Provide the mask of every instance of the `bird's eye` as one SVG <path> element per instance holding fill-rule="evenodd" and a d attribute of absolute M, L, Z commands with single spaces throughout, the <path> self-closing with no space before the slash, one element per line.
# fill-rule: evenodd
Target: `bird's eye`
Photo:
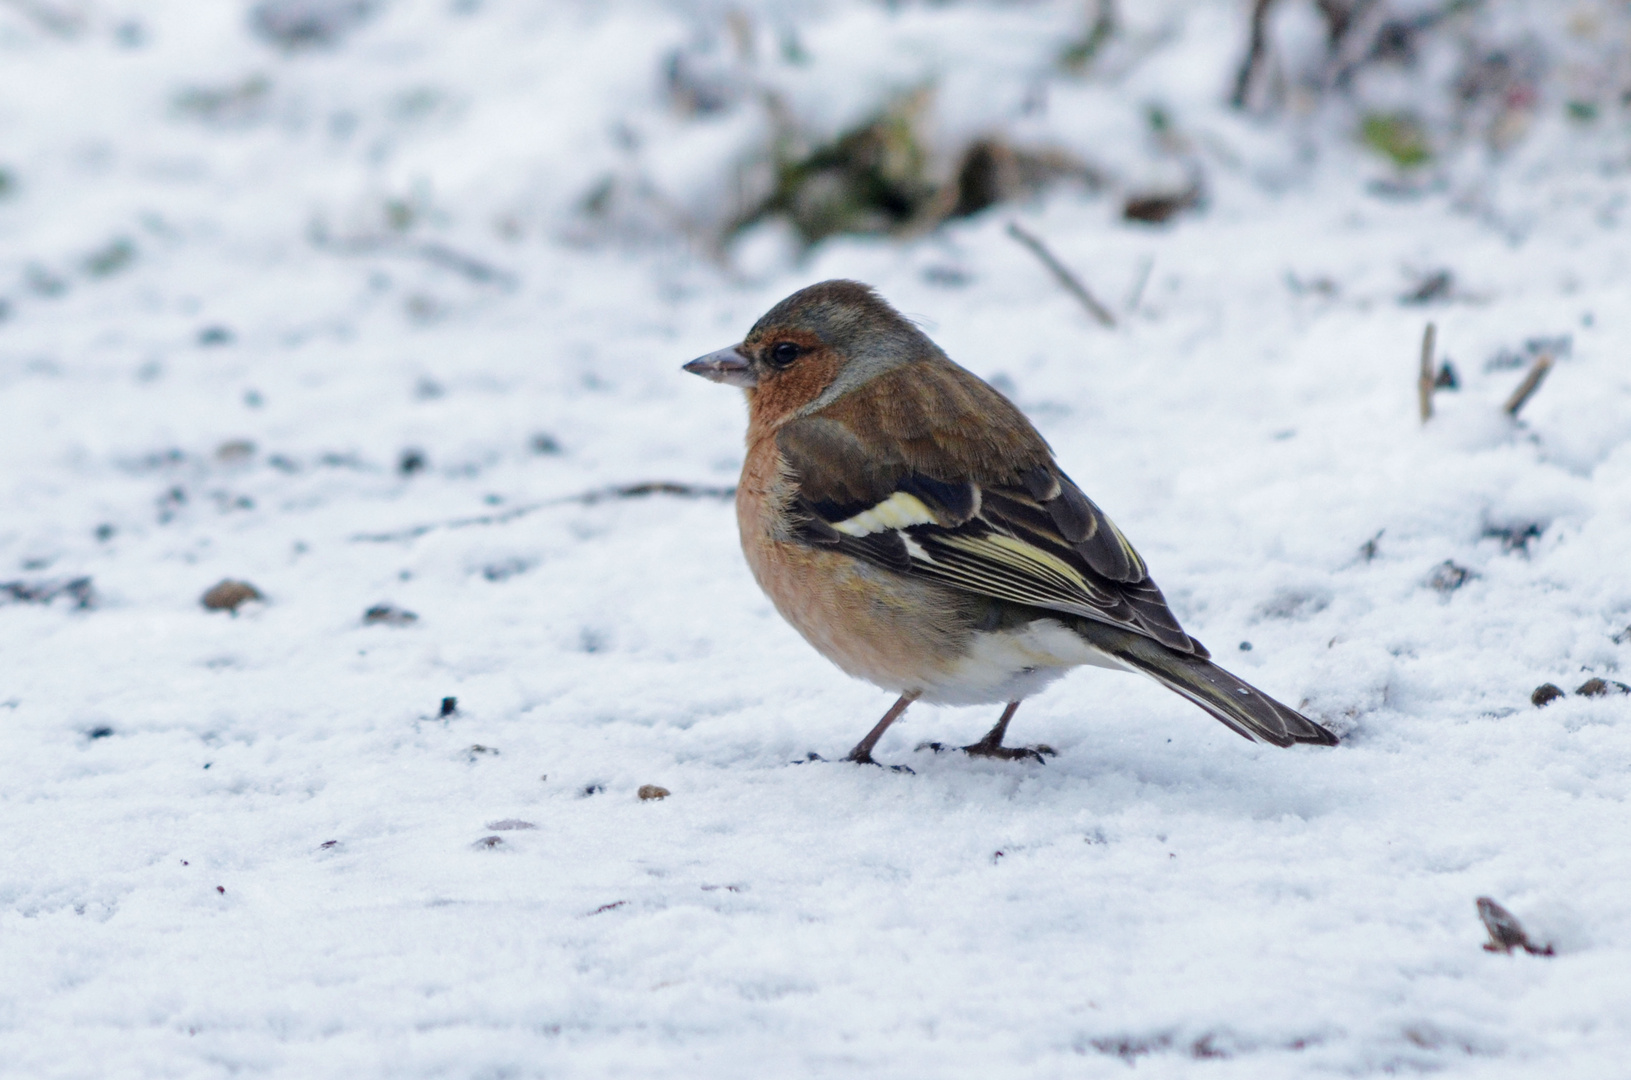
<path fill-rule="evenodd" d="M 786 367 L 796 360 L 803 350 L 798 345 L 790 342 L 780 342 L 769 350 L 768 357 L 771 363 L 778 367 Z"/>

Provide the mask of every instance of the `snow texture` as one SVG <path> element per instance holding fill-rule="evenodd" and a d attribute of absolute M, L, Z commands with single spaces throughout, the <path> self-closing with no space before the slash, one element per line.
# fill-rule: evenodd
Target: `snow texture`
<path fill-rule="evenodd" d="M 1034 130 L 1140 169 L 1138 108 L 1159 93 L 1209 157 L 1207 205 L 1161 229 L 1120 221 L 1118 199 L 1066 189 L 902 243 L 850 239 L 736 275 L 655 234 L 584 240 L 575 207 L 605 173 L 657 175 L 677 206 L 703 204 L 752 121 L 678 117 L 663 100 L 663 59 L 723 7 L 419 1 L 260 5 L 30 0 L 0 13 L 0 733 L 0 1075 L 22 1077 L 878 1077 L 1123 1076 L 1623 1076 L 1631 1036 L 1631 699 L 1617 691 L 1631 657 L 1631 280 L 1623 145 L 1549 113 L 1507 161 L 1408 200 L 1366 189 L 1382 165 L 1338 144 L 1311 161 L 1221 106 L 1243 31 L 1238 4 L 1156 5 L 1140 16 L 1150 55 L 1115 82 L 1057 85 Z M 1228 667 L 1340 732 L 1338 749 L 1253 746 L 1147 681 L 1086 668 L 1024 704 L 1011 737 L 1058 748 L 1047 764 L 984 762 L 919 746 L 976 739 L 995 710 L 914 707 L 877 750 L 915 774 L 834 763 L 890 701 L 841 675 L 782 623 L 747 575 L 725 498 L 573 496 L 657 480 L 728 488 L 741 462 L 740 395 L 679 372 L 798 286 L 836 275 L 866 280 L 1029 412 L 1074 477 L 1138 545 L 1183 621 Z M 841 127 L 884 87 L 940 69 L 970 128 L 1015 109 L 1081 6 L 834 3 L 763 8 L 764 25 L 801 26 L 803 102 Z M 1105 331 L 1003 229 L 1012 216 L 1046 241 L 1120 317 Z M 1416 358 L 1427 319 L 1460 376 L 1425 427 L 1416 416 Z M 1474 899 L 1495 897 L 1555 956 L 1488 954 Z M 1571 343 L 1516 421 L 1501 412 L 1535 338 Z M 263 598 L 209 611 L 199 598 L 224 578 L 249 582 Z M 1439 269 L 1454 285 L 1426 307 L 1399 301 Z M 1543 682 L 1566 693 L 1541 709 L 1529 700 Z"/>

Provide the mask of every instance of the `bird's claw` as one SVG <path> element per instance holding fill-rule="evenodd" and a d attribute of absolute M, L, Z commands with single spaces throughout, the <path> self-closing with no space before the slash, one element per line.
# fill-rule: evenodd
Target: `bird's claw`
<path fill-rule="evenodd" d="M 874 765 L 895 772 L 915 775 L 915 771 L 906 765 L 886 765 L 873 759 L 870 755 L 858 756 L 853 753 L 840 760 L 847 762 Z M 803 759 L 795 760 L 789 763 L 795 765 L 817 762 L 825 763 L 830 760 L 815 752 L 810 750 Z"/>
<path fill-rule="evenodd" d="M 925 742 L 918 745 L 915 750 L 921 751 L 926 749 L 938 754 L 949 750 L 958 749 L 973 757 L 989 757 L 1004 760 L 1033 760 L 1039 763 L 1046 763 L 1046 756 L 1057 756 L 1057 751 L 1049 745 L 1039 744 L 1033 747 L 1009 747 L 996 743 L 982 742 L 960 747 L 952 747 L 939 742 Z"/>
<path fill-rule="evenodd" d="M 842 760 L 853 763 L 874 765 L 894 772 L 915 775 L 915 770 L 905 765 L 886 765 L 877 761 L 869 754 L 858 754 L 853 751 Z"/>

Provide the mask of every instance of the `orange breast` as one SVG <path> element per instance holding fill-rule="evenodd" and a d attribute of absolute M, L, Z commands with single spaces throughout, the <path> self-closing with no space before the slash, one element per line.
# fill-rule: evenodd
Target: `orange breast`
<path fill-rule="evenodd" d="M 966 650 L 971 629 L 956 598 L 937 586 L 907 578 L 842 555 L 792 541 L 780 512 L 793 494 L 771 434 L 751 441 L 735 503 L 743 551 L 755 578 L 780 613 L 815 648 L 849 674 L 894 691 L 921 690 L 944 679 Z"/>

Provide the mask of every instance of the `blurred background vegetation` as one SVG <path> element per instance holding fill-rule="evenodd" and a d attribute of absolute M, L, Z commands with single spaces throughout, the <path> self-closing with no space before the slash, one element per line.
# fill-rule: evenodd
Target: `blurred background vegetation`
<path fill-rule="evenodd" d="M 1332 166 L 1375 198 L 1405 200 L 1436 196 L 1516 237 L 1524 217 L 1499 204 L 1503 178 L 1549 170 L 1611 178 L 1627 170 L 1631 109 L 1631 4 L 1624 0 L 934 0 L 635 0 L 532 5 L 494 0 L 266 0 L 216 8 L 117 9 L 98 0 L 0 0 L 0 51 L 18 61 L 44 58 L 46 48 L 110 50 L 83 63 L 169 64 L 171 88 L 157 124 L 126 101 L 96 102 L 88 68 L 84 104 L 125 126 L 107 145 L 175 142 L 178 161 L 182 128 L 219 146 L 263 136 L 270 168 L 245 169 L 243 184 L 321 189 L 308 198 L 306 238 L 333 253 L 404 253 L 483 286 L 505 287 L 514 278 L 470 249 L 540 237 L 585 246 L 673 246 L 732 270 L 785 266 L 831 236 L 918 238 L 954 222 L 1061 190 L 1104 201 L 1116 216 L 1154 229 L 1208 210 L 1225 186 L 1274 195 L 1306 187 Z M 21 296 L 59 296 L 76 281 L 113 277 L 174 237 L 174 209 L 125 211 L 59 250 L 14 254 L 13 286 L 0 286 L 0 316 Z M 27 153 L 29 78 L 14 68 L 9 142 L 0 142 L 0 212 L 40 220 L 28 197 L 50 191 L 75 229 L 92 229 L 53 175 L 110 179 L 110 153 L 62 146 L 67 165 L 42 164 Z M 554 75 L 535 36 L 558 32 L 616 55 Z M 163 170 L 130 168 L 122 180 L 158 192 Z M 436 318 L 435 304 L 418 304 L 415 318 Z"/>
<path fill-rule="evenodd" d="M 919 235 L 944 223 L 1063 184 L 1117 197 L 1124 218 L 1157 225 L 1205 207 L 1213 173 L 1244 170 L 1270 186 L 1293 184 L 1323 156 L 1357 149 L 1372 161 L 1364 182 L 1377 197 L 1408 199 L 1459 187 L 1463 202 L 1477 203 L 1477 184 L 1515 159 L 1540 128 L 1540 157 L 1558 155 L 1560 139 L 1605 143 L 1621 155 L 1631 109 L 1631 3 L 1493 0 L 1245 0 L 1235 4 L 1141 5 L 1089 0 L 1068 5 L 965 3 L 861 5 L 919 24 L 988 19 L 1000 51 L 1014 49 L 1006 21 L 1045 6 L 1058 13 L 1049 31 L 1032 34 L 1025 62 L 987 58 L 986 84 L 1021 83 L 1025 91 L 1006 116 L 958 117 L 968 95 L 947 92 L 970 58 L 948 54 L 942 67 L 884 92 L 840 124 L 801 102 L 798 87 L 825 53 L 806 42 L 790 5 L 736 6 L 692 13 L 694 38 L 665 55 L 663 81 L 672 113 L 703 130 L 749 115 L 719 188 L 729 196 L 701 213 L 685 210 L 683 196 L 666 203 L 667 179 L 659 173 L 605 177 L 581 202 L 583 217 L 607 226 L 663 221 L 724 256 L 743 238 L 776 222 L 796 247 L 837 234 Z M 1071 137 L 1078 114 L 1119 110 L 1131 114 L 1109 123 L 1112 136 Z M 1205 46 L 1181 40 L 1223 30 L 1230 56 L 1220 70 Z"/>

